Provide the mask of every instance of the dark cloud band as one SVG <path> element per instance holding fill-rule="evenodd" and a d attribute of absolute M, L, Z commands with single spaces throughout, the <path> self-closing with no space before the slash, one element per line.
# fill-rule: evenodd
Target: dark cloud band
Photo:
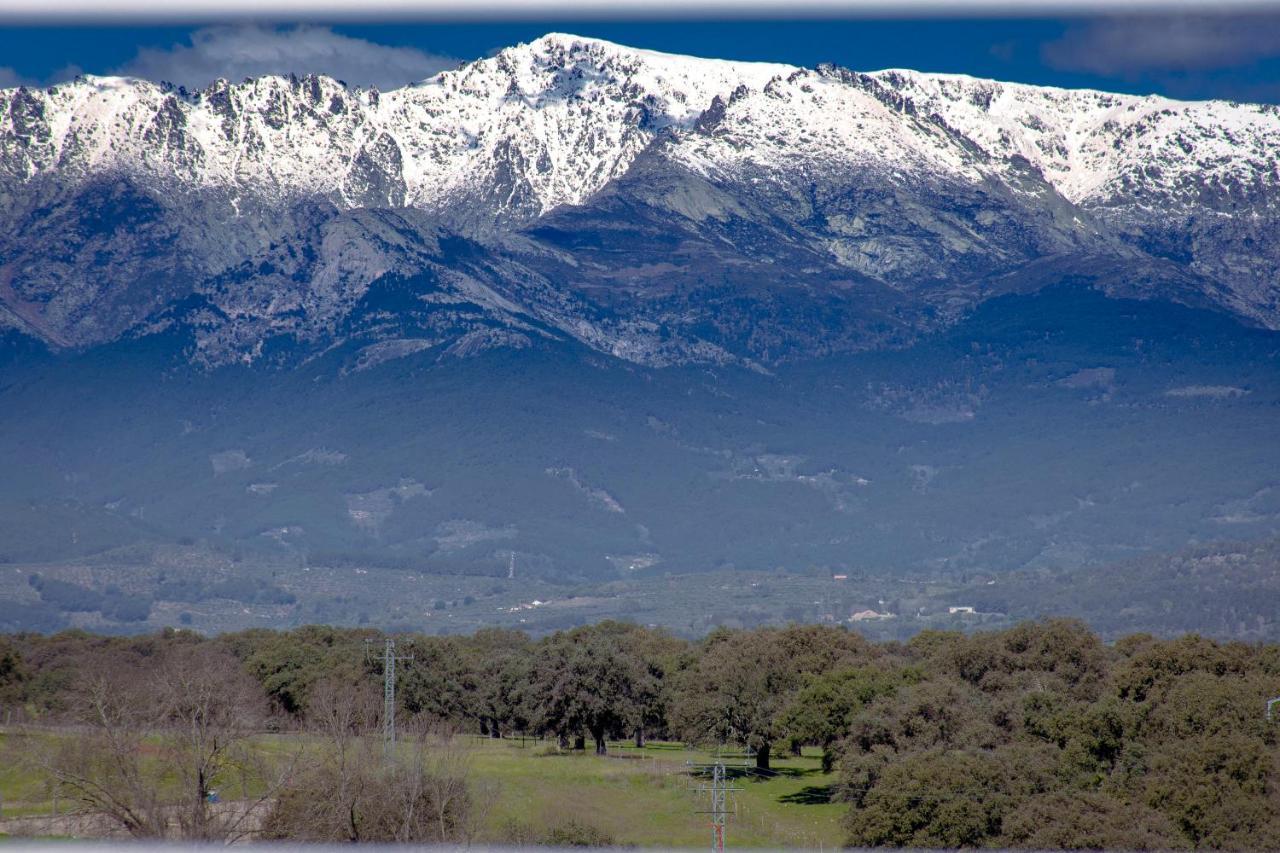
<path fill-rule="evenodd" d="M 370 0 L 357 4 L 344 0 L 59 0 L 9 0 L 0 7 L 0 19 L 72 23 L 103 20 L 211 22 L 239 19 L 332 21 L 385 19 L 447 20 L 587 18 L 598 19 L 715 17 L 726 18 L 763 17 L 854 17 L 860 15 L 907 15 L 950 16 L 994 15 L 1015 17 L 1152 12 L 1184 12 L 1204 7 L 1202 0 L 1020 0 L 789 0 L 534 0 Z M 1274 0 L 1217 0 L 1214 9 L 1241 11 L 1274 8 Z"/>

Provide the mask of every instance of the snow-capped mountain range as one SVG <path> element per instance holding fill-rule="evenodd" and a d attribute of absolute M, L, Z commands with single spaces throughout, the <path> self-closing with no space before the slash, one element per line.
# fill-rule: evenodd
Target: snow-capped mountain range
<path fill-rule="evenodd" d="M 192 358 L 207 365 L 275 358 L 286 350 L 353 346 L 353 367 L 435 347 L 455 355 L 560 338 L 644 364 L 735 361 L 755 365 L 899 343 L 952 321 L 985 298 L 1066 278 L 1083 279 L 1108 292 L 1218 307 L 1256 325 L 1280 329 L 1280 110 L 1273 106 L 1071 91 L 901 70 L 865 73 L 667 55 L 554 33 L 393 92 L 357 89 L 321 76 L 218 82 L 197 93 L 134 79 L 89 77 L 43 90 L 0 91 L 0 323 L 59 348 L 79 348 L 168 328 L 190 329 Z"/>

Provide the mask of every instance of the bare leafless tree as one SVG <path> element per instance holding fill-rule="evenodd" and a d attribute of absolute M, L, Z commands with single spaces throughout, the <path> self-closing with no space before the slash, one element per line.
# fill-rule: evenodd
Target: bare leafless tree
<path fill-rule="evenodd" d="M 152 691 L 155 701 L 153 730 L 158 735 L 167 766 L 180 781 L 183 792 L 174 811 L 180 838 L 219 841 L 245 834 L 250 816 L 273 792 L 281 780 L 271 777 L 261 751 L 253 748 L 250 740 L 261 728 L 266 708 L 262 692 L 231 655 L 210 644 L 173 648 L 154 671 Z M 215 808 L 215 784 L 225 793 Z"/>
<path fill-rule="evenodd" d="M 145 661 L 106 657 L 81 668 L 77 725 L 51 736 L 29 738 L 29 759 L 43 770 L 82 814 L 97 816 L 132 837 L 232 841 L 253 833 L 266 803 L 282 786 L 294 761 L 267 756 L 250 741 L 261 728 L 265 706 L 260 690 L 229 653 L 212 644 L 170 646 Z"/>
<path fill-rule="evenodd" d="M 487 813 L 487 804 L 496 800 L 496 791 L 483 788 L 471 772 L 472 749 L 450 726 L 436 725 L 418 735 L 413 742 L 413 761 L 421 770 L 418 774 L 427 795 L 427 800 L 435 807 L 435 823 L 440 843 L 462 840 L 468 842 L 473 841 Z"/>
<path fill-rule="evenodd" d="M 80 812 L 100 816 L 135 838 L 164 838 L 168 822 L 168 806 L 156 781 L 157 769 L 146 754 L 150 701 L 143 688 L 141 673 L 120 667 L 84 673 L 79 710 L 83 725 L 54 735 L 29 735 L 24 741 L 33 748 L 31 759 L 53 779 L 60 795 L 78 805 Z"/>
<path fill-rule="evenodd" d="M 411 724 L 402 727 L 399 748 L 392 758 L 385 755 L 374 725 L 376 712 L 359 692 L 336 685 L 320 685 L 313 695 L 309 716 L 318 732 L 325 735 L 326 744 L 314 752 L 308 766 L 274 803 L 264 829 L 268 837 L 309 841 L 454 842 L 471 838 L 475 831 L 468 775 L 469 763 L 462 743 L 448 734 Z"/>

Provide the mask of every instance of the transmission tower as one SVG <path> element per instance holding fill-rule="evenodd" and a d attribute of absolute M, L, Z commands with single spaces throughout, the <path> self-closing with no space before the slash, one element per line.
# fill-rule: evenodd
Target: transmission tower
<path fill-rule="evenodd" d="M 396 655 L 395 640 L 388 636 L 384 642 L 383 662 L 384 678 L 384 709 L 382 721 L 384 758 L 389 761 L 394 757 L 396 738 L 395 716 L 396 708 L 396 667 L 397 661 L 409 662 L 413 660 L 413 656 L 400 656 Z M 368 652 L 370 641 L 366 640 L 366 655 Z"/>
<path fill-rule="evenodd" d="M 710 815 L 712 833 L 711 846 L 713 853 L 723 853 L 725 846 L 725 830 L 730 811 L 729 794 L 742 789 L 728 785 L 726 765 L 718 754 L 714 763 L 697 765 L 690 763 L 691 773 L 710 771 L 710 783 L 697 786 L 693 790 L 700 796 L 707 796 L 709 803 L 709 809 L 696 811 L 700 814 Z"/>

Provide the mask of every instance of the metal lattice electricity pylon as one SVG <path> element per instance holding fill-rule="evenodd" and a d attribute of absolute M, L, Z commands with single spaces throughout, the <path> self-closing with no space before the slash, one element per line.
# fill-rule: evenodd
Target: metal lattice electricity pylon
<path fill-rule="evenodd" d="M 382 720 L 384 758 L 389 761 L 394 757 L 396 737 L 395 715 L 396 709 L 396 661 L 412 662 L 413 656 L 397 656 L 394 639 L 387 637 L 384 642 L 383 664 L 384 672 L 384 708 Z M 366 640 L 366 654 L 368 654 L 368 640 Z"/>
<path fill-rule="evenodd" d="M 729 794 L 742 789 L 728 785 L 727 770 L 723 760 L 718 754 L 713 764 L 689 764 L 690 773 L 710 771 L 711 777 L 709 784 L 700 785 L 694 788 L 696 795 L 709 797 L 709 808 L 695 812 L 709 815 L 711 820 L 711 848 L 714 853 L 723 853 L 725 846 L 725 834 L 728 816 L 734 810 L 730 808 Z"/>

